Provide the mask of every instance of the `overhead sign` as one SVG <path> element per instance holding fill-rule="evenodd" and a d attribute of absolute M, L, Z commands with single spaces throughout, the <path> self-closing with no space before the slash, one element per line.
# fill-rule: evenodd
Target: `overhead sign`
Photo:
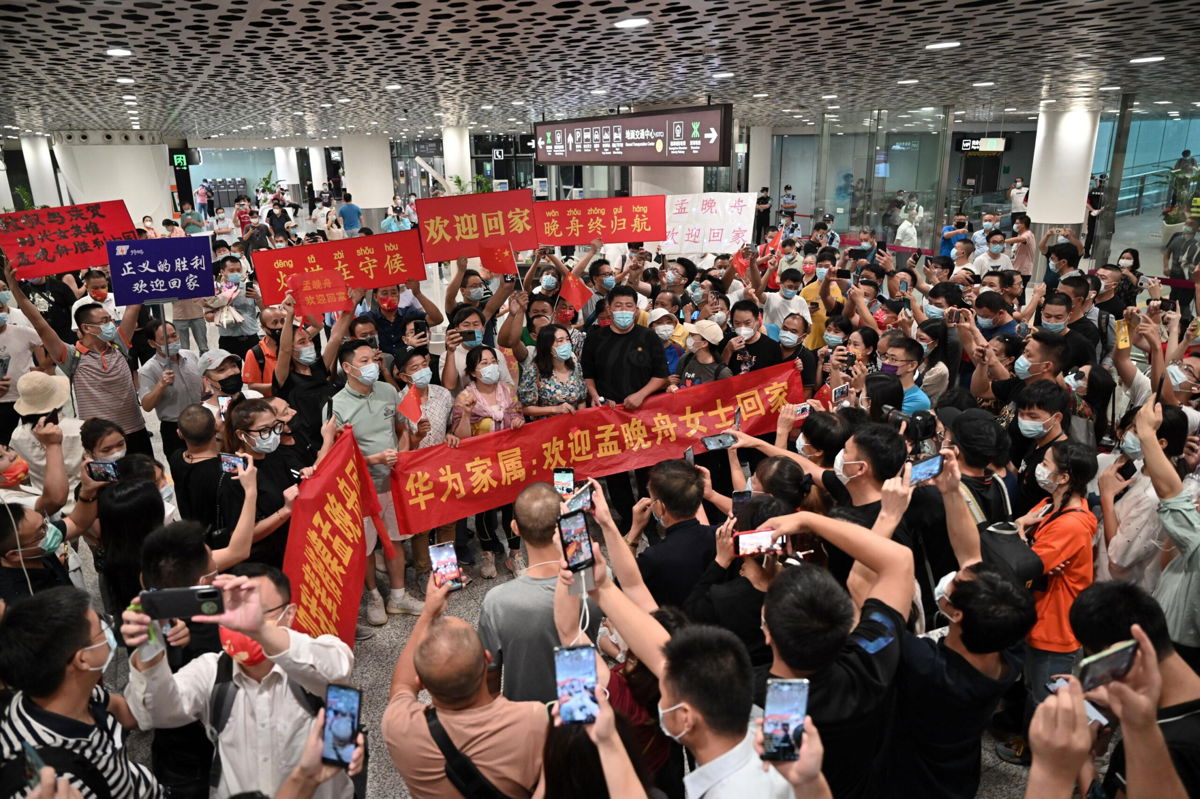
<path fill-rule="evenodd" d="M 502 149 L 496 148 L 492 150 L 492 154 L 493 160 L 504 160 L 504 150 Z"/>
<path fill-rule="evenodd" d="M 546 164 L 591 164 L 725 166 L 730 164 L 732 145 L 732 104 L 722 104 L 550 122 L 534 123 L 538 162 Z"/>
<path fill-rule="evenodd" d="M 211 243 L 208 236 L 187 236 L 181 237 L 126 241 L 111 241 L 106 243 L 113 293 L 118 306 L 214 296 L 211 261 Z"/>
<path fill-rule="evenodd" d="M 998 153 L 1006 151 L 1009 146 L 1009 137 L 979 137 L 963 134 L 956 134 L 953 140 L 954 151 L 961 153 Z"/>

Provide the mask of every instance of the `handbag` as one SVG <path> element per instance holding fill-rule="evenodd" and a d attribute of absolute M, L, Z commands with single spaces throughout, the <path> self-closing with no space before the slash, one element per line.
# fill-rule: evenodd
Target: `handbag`
<path fill-rule="evenodd" d="M 1042 590 L 1045 586 L 1044 566 L 1040 558 L 1019 534 L 1016 525 L 1006 521 L 990 524 L 976 498 L 967 485 L 960 483 L 960 490 L 966 502 L 968 509 L 979 529 L 982 561 L 994 567 L 1013 583 L 1029 590 Z M 1012 512 L 1007 491 L 1001 481 L 994 478 L 993 485 L 998 487 L 1002 495 L 1006 510 L 1006 517 L 1011 519 Z"/>

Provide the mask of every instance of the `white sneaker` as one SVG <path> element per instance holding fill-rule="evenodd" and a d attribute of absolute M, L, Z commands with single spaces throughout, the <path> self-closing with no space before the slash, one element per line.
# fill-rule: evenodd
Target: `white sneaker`
<path fill-rule="evenodd" d="M 485 551 L 481 553 L 482 561 L 480 571 L 480 575 L 486 579 L 494 579 L 497 575 L 497 571 L 495 563 L 495 552 Z"/>
<path fill-rule="evenodd" d="M 509 550 L 509 555 L 505 561 L 505 565 L 512 573 L 516 577 L 522 576 L 527 568 L 527 563 L 522 550 Z"/>
<path fill-rule="evenodd" d="M 401 614 L 414 615 L 420 615 L 424 607 L 424 603 L 415 597 L 410 595 L 406 592 L 398 597 L 390 593 L 386 607 L 386 612 L 390 614 L 401 615 Z"/>
<path fill-rule="evenodd" d="M 369 590 L 368 593 L 366 607 L 366 614 L 368 623 L 375 626 L 381 626 L 387 623 L 387 614 L 382 596 L 375 590 Z"/>
<path fill-rule="evenodd" d="M 364 626 L 361 622 L 356 624 L 355 641 L 362 641 L 367 640 L 373 637 L 375 633 L 370 627 Z"/>

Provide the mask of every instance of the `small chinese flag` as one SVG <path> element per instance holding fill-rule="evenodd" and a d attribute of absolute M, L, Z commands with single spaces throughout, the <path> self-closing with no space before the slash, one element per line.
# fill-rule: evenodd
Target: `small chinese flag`
<path fill-rule="evenodd" d="M 770 250 L 776 252 L 780 250 L 783 234 L 783 229 L 779 230 L 771 241 L 769 245 Z"/>
<path fill-rule="evenodd" d="M 733 257 L 732 262 L 738 275 L 744 279 L 749 268 L 749 261 L 742 255 L 742 251 L 738 250 Z"/>
<path fill-rule="evenodd" d="M 482 266 L 489 271 L 495 274 L 517 274 L 516 260 L 511 245 L 507 242 L 501 245 L 481 245 L 479 249 L 479 255 Z"/>
<path fill-rule="evenodd" d="M 401 401 L 397 410 L 414 424 L 418 424 L 422 416 L 422 412 L 419 392 L 410 387 Z"/>
<path fill-rule="evenodd" d="M 592 297 L 593 293 L 575 274 L 568 274 L 564 280 L 560 292 L 560 296 L 578 310 L 583 308 Z"/>

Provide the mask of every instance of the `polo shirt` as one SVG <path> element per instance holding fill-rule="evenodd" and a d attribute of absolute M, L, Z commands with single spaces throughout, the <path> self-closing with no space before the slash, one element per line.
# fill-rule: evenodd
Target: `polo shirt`
<path fill-rule="evenodd" d="M 930 410 L 932 406 L 928 397 L 922 389 L 915 385 L 905 389 L 902 407 L 903 414 L 911 414 L 917 411 Z"/>
<path fill-rule="evenodd" d="M 265 396 L 271 396 L 273 378 L 278 355 L 277 344 L 270 336 L 263 336 L 257 345 L 263 356 L 263 361 L 261 367 L 253 347 L 243 355 L 243 362 L 242 377 L 245 384 L 263 384 L 267 386 Z"/>
<path fill-rule="evenodd" d="M 398 391 L 391 385 L 380 379 L 372 385 L 370 394 L 362 394 L 354 390 L 349 383 L 332 397 L 333 413 L 339 424 L 350 424 L 353 428 L 353 433 L 364 456 L 397 448 L 396 411 L 399 399 Z M 386 464 L 375 464 L 368 467 L 377 492 L 381 494 L 390 491 L 390 467 Z"/>
<path fill-rule="evenodd" d="M 940 238 L 939 254 L 943 256 L 953 256 L 954 245 L 959 241 L 969 237 L 969 232 L 964 228 L 956 228 L 952 225 L 947 225 L 941 229 L 942 236 L 949 232 L 957 231 L 954 235 L 949 238 Z"/>
<path fill-rule="evenodd" d="M 84 419 L 98 417 L 114 422 L 127 434 L 145 429 L 145 422 L 134 385 L 133 373 L 130 366 L 130 344 L 123 339 L 123 334 L 118 329 L 118 339 L 104 350 L 91 350 L 79 343 L 71 347 L 65 346 L 60 358 L 54 359 L 71 380 L 74 395 L 77 418 Z"/>
<path fill-rule="evenodd" d="M 139 369 L 138 399 L 142 400 L 156 387 L 164 371 L 169 369 L 175 372 L 175 382 L 165 388 L 154 411 L 160 421 L 176 422 L 183 409 L 190 405 L 201 401 L 202 391 L 202 379 L 197 356 L 193 351 L 181 349 L 176 363 L 158 353 Z"/>

